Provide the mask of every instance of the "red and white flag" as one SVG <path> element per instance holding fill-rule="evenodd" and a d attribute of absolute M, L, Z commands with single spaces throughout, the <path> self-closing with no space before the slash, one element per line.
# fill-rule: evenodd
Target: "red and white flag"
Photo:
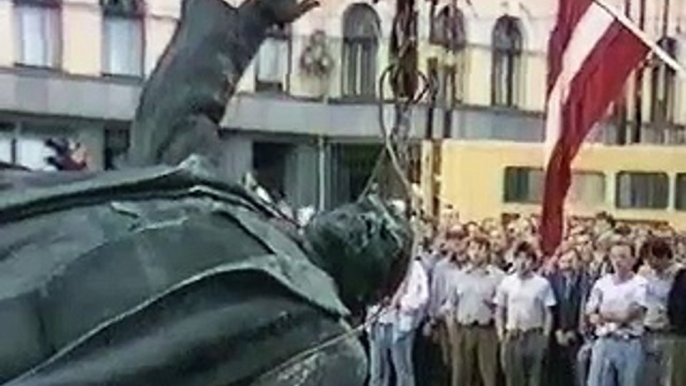
<path fill-rule="evenodd" d="M 571 164 L 587 135 L 598 121 L 602 119 L 610 104 L 621 92 L 628 77 L 649 52 L 650 48 L 633 32 L 624 25 L 602 5 L 592 0 L 559 0 L 557 23 L 549 41 L 548 63 L 549 67 L 546 114 L 546 143 L 549 151 L 546 170 L 541 229 L 542 247 L 547 256 L 552 255 L 561 242 L 563 230 L 563 213 L 565 198 L 572 181 Z"/>

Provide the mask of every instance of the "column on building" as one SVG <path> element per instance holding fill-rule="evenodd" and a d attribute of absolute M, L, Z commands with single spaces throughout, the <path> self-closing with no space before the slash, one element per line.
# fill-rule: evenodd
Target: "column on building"
<path fill-rule="evenodd" d="M 222 172 L 224 176 L 228 179 L 235 182 L 240 182 L 245 175 L 253 170 L 253 140 L 247 136 L 233 133 L 223 140 L 224 158 Z"/>
<path fill-rule="evenodd" d="M 103 170 L 105 165 L 105 128 L 103 123 L 81 124 L 77 131 L 75 141 L 86 149 L 88 168 L 91 170 Z"/>
<path fill-rule="evenodd" d="M 294 144 L 291 148 L 286 157 L 285 182 L 285 193 L 290 205 L 292 205 L 294 210 L 301 208 L 308 207 L 317 208 L 319 201 L 319 193 L 320 189 L 319 182 L 320 175 L 319 170 L 319 156 L 318 149 L 316 144 L 305 143 L 303 144 Z"/>

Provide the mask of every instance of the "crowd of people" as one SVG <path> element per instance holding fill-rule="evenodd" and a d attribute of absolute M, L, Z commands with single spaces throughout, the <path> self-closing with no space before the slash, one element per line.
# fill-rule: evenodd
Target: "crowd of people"
<path fill-rule="evenodd" d="M 434 386 L 686 386 L 686 237 L 668 226 L 617 223 L 608 213 L 601 213 L 591 219 L 568 219 L 564 240 L 554 256 L 543 256 L 539 247 L 536 218 L 523 216 L 505 224 L 499 221 L 461 222 L 455 215 L 424 241 L 421 252 L 413 259 L 402 284 L 396 293 L 368 310 L 368 339 L 370 351 L 370 386 Z"/>

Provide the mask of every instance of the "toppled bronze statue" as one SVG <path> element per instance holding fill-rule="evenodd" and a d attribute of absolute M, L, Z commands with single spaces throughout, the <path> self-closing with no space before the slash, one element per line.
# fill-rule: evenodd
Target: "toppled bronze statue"
<path fill-rule="evenodd" d="M 143 92 L 133 127 L 132 160 L 139 168 L 115 172 L 28 172 L 21 169 L 0 171 L 0 299 L 0 384 L 7 386 L 107 385 L 242 386 L 283 385 L 362 386 L 366 376 L 366 358 L 359 339 L 351 333 L 350 314 L 395 288 L 405 266 L 411 242 L 410 228 L 374 196 L 317 217 L 303 230 L 287 222 L 278 212 L 238 185 L 224 181 L 215 167 L 218 160 L 217 125 L 240 77 L 272 25 L 291 22 L 317 4 L 313 1 L 277 0 L 248 0 L 237 10 L 220 0 L 185 0 L 180 25 Z"/>

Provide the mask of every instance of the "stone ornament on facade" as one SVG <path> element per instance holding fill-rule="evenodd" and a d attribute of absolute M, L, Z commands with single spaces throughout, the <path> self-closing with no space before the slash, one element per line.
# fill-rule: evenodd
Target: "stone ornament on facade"
<path fill-rule="evenodd" d="M 320 78 L 325 78 L 330 75 L 334 67 L 334 61 L 328 46 L 326 33 L 321 30 L 316 30 L 310 37 L 307 45 L 300 59 L 300 65 L 303 72 L 309 76 Z"/>

